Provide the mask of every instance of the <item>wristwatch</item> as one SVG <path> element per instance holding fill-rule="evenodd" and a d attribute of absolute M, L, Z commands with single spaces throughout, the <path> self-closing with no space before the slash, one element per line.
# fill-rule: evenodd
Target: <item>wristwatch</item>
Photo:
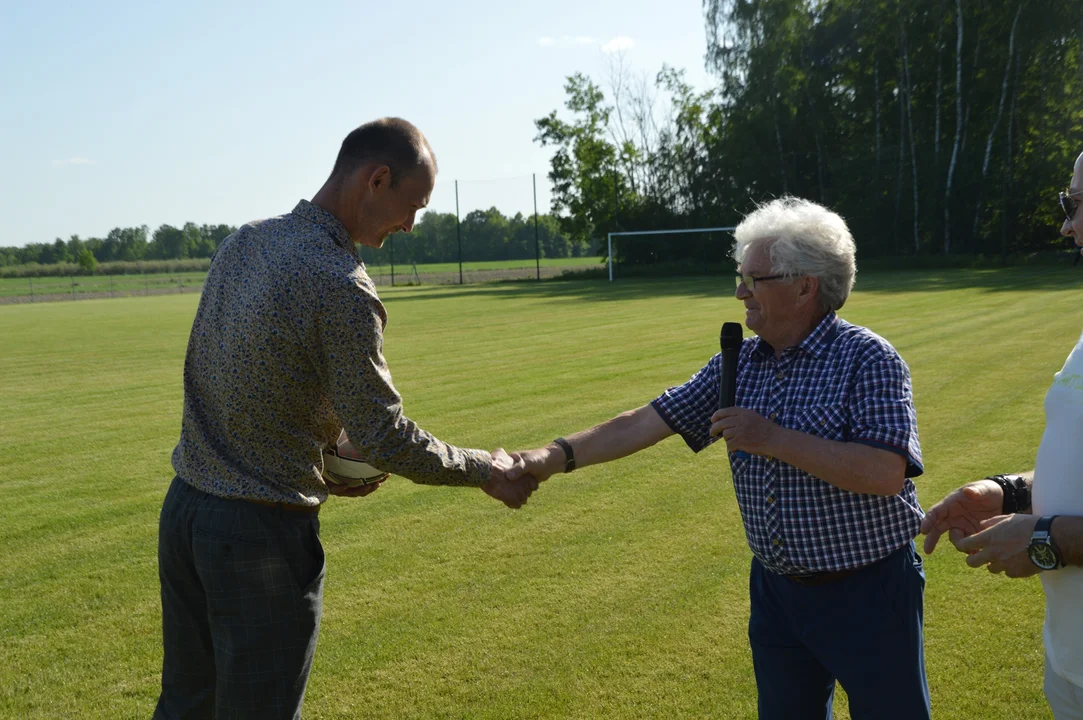
<path fill-rule="evenodd" d="M 1043 516 L 1036 523 L 1030 543 L 1027 550 L 1029 558 L 1039 568 L 1043 570 L 1054 570 L 1063 566 L 1060 553 L 1052 539 L 1050 531 L 1051 525 L 1057 516 Z"/>

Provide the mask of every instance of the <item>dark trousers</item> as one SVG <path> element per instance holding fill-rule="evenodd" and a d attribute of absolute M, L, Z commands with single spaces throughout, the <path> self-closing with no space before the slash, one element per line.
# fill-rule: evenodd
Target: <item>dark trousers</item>
<path fill-rule="evenodd" d="M 161 694 L 153 717 L 157 720 L 201 719 L 232 720 L 268 720 L 300 718 L 304 692 L 311 667 L 320 624 L 325 564 L 317 515 L 291 512 L 241 501 L 223 499 L 201 492 L 176 477 L 168 491 L 160 516 L 158 556 L 162 606 L 164 655 Z"/>
<path fill-rule="evenodd" d="M 926 720 L 931 714 L 923 651 L 923 598 L 925 579 L 921 561 L 912 542 L 851 576 L 818 586 L 805 586 L 767 570 L 753 558 L 750 580 L 751 611 L 749 634 L 758 689 L 759 716 L 761 720 L 830 720 L 836 679 L 847 693 L 853 720 Z"/>

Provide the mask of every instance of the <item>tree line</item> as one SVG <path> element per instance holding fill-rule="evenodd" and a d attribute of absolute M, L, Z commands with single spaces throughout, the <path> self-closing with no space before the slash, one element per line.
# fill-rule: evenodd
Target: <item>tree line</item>
<path fill-rule="evenodd" d="M 459 261 L 459 240 L 461 236 L 462 260 L 469 261 L 527 259 L 535 256 L 564 258 L 591 254 L 593 247 L 571 241 L 553 215 L 538 215 L 536 232 L 534 218 L 519 213 L 507 218 L 495 208 L 468 212 L 457 229 L 455 213 L 426 212 L 418 221 L 410 234 L 396 233 L 383 251 L 363 248 L 362 257 L 367 262 L 388 263 L 394 245 L 395 262 L 434 263 Z M 25 265 L 62 266 L 94 273 L 100 263 L 125 264 L 121 272 L 126 272 L 138 261 L 166 261 L 211 258 L 221 242 L 238 228 L 228 225 L 198 225 L 188 222 L 181 229 L 165 224 L 150 234 L 147 226 L 114 229 L 104 238 L 81 238 L 75 234 L 66 241 L 59 238 L 52 243 L 35 243 L 22 247 L 0 247 L 0 268 Z"/>
<path fill-rule="evenodd" d="M 563 231 L 557 218 L 552 215 L 537 215 L 537 229 L 534 216 L 517 213 L 509 218 L 494 207 L 485 210 L 474 210 L 463 216 L 458 228 L 455 213 L 425 212 L 409 233 L 394 233 L 380 252 L 365 247 L 359 250 L 366 263 L 389 263 L 393 251 L 395 263 L 445 263 L 458 261 L 460 241 L 463 261 L 509 260 L 532 259 L 536 257 L 563 258 L 590 255 L 596 250 L 595 244 L 575 242 Z"/>
<path fill-rule="evenodd" d="M 1056 194 L 1068 184 L 1071 163 L 1083 146 L 1083 13 L 1075 0 L 704 0 L 708 68 L 717 84 L 703 93 L 692 88 L 681 71 L 665 66 L 653 79 L 631 75 L 618 55 L 604 78 L 573 74 L 566 82 L 565 114 L 555 111 L 536 121 L 537 142 L 555 150 L 549 175 L 554 190 L 553 210 L 571 240 L 599 238 L 611 231 L 733 225 L 757 203 L 789 192 L 835 208 L 848 221 L 863 256 L 1033 252 L 1063 248 Z M 715 258 L 719 250 L 704 242 L 622 241 L 616 248 L 621 262 Z"/>
<path fill-rule="evenodd" d="M 180 260 L 212 257 L 219 244 L 238 228 L 228 225 L 199 225 L 189 222 L 181 228 L 163 224 L 151 234 L 147 226 L 127 228 L 113 228 L 105 238 L 81 238 L 74 234 L 66 241 L 58 238 L 52 243 L 32 243 L 22 247 L 0 247 L 0 267 L 23 265 L 51 265 L 70 264 L 92 273 L 100 263 L 130 263 L 146 260 Z"/>

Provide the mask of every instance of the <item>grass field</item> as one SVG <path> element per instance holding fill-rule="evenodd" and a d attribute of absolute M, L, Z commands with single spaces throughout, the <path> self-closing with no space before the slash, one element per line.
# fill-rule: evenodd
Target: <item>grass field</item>
<path fill-rule="evenodd" d="M 0 298 L 29 297 L 32 291 L 35 296 L 71 295 L 73 291 L 76 297 L 92 294 L 104 295 L 113 293 L 117 295 L 146 294 L 159 294 L 163 291 L 202 286 L 206 272 L 179 272 L 175 273 L 155 273 L 111 276 L 103 275 L 70 278 L 64 277 L 0 278 Z M 462 268 L 464 272 L 481 273 L 520 269 L 532 269 L 536 267 L 535 259 L 520 260 L 464 262 Z M 575 258 L 542 258 L 540 263 L 541 268 L 580 269 L 605 266 L 594 256 Z M 423 275 L 458 273 L 458 263 L 417 264 L 417 271 Z M 370 274 L 377 279 L 390 278 L 391 268 L 384 253 L 383 264 L 371 263 L 368 267 Z M 394 270 L 405 284 L 415 269 L 409 264 L 397 264 Z"/>
<path fill-rule="evenodd" d="M 756 697 L 746 633 L 748 551 L 721 446 L 694 455 L 676 437 L 631 458 L 552 479 L 519 512 L 509 512 L 476 490 L 421 487 L 395 477 L 369 499 L 331 500 L 321 515 L 328 565 L 322 633 L 306 701 L 306 718 L 754 718 Z M 156 698 L 161 656 L 155 549 L 158 508 L 171 477 L 169 456 L 179 432 L 183 352 L 198 297 L 194 294 L 0 307 L 0 718 L 147 718 Z M 582 282 L 387 289 L 387 356 L 410 416 L 445 440 L 472 447 L 532 447 L 647 402 L 667 387 L 685 381 L 716 351 L 719 324 L 743 317 L 729 283 L 684 278 L 670 281 Z M 1069 267 L 1030 270 L 901 273 L 863 276 L 842 315 L 891 339 L 912 367 L 927 472 L 917 483 L 926 507 L 960 483 L 985 474 L 1031 468 L 1044 424 L 1041 399 L 1083 326 L 1083 275 Z M 1041 692 L 1043 595 L 1038 581 L 1012 581 L 968 568 L 950 546 L 927 559 L 926 654 L 935 718 L 1049 718 Z M 849 717 L 840 692 L 835 717 Z"/>
<path fill-rule="evenodd" d="M 517 260 L 464 262 L 462 266 L 464 271 L 491 271 L 524 268 L 534 268 L 538 263 L 534 258 Z M 553 267 L 565 269 L 577 269 L 591 267 L 599 267 L 604 264 L 595 256 L 588 257 L 556 258 L 541 258 L 540 267 Z M 459 263 L 417 264 L 418 273 L 448 273 L 459 272 Z M 368 262 L 367 266 L 371 274 L 379 273 L 390 274 L 390 266 L 387 261 L 387 253 L 382 253 L 383 263 Z M 401 264 L 396 263 L 396 274 L 412 272 L 413 267 L 409 263 Z"/>
<path fill-rule="evenodd" d="M 188 288 L 201 286 L 207 272 L 183 272 L 139 275 L 92 276 L 68 278 L 61 277 L 11 278 L 0 278 L 0 297 L 19 297 L 30 296 L 32 287 L 35 296 L 68 295 L 74 292 L 77 297 L 90 293 L 105 294 L 114 293 L 118 295 L 147 293 L 156 294 L 164 290 L 178 290 L 182 287 Z"/>

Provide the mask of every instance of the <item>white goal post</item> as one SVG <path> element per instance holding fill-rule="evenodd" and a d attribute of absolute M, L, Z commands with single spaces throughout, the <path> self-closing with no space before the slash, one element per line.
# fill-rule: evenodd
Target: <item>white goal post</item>
<path fill-rule="evenodd" d="M 663 230 L 635 231 L 625 231 L 608 233 L 607 245 L 608 249 L 608 269 L 609 281 L 613 282 L 613 245 L 612 241 L 614 237 L 625 236 L 664 235 L 693 233 L 716 232 L 732 232 L 737 228 L 733 226 L 731 227 L 721 227 Z"/>

